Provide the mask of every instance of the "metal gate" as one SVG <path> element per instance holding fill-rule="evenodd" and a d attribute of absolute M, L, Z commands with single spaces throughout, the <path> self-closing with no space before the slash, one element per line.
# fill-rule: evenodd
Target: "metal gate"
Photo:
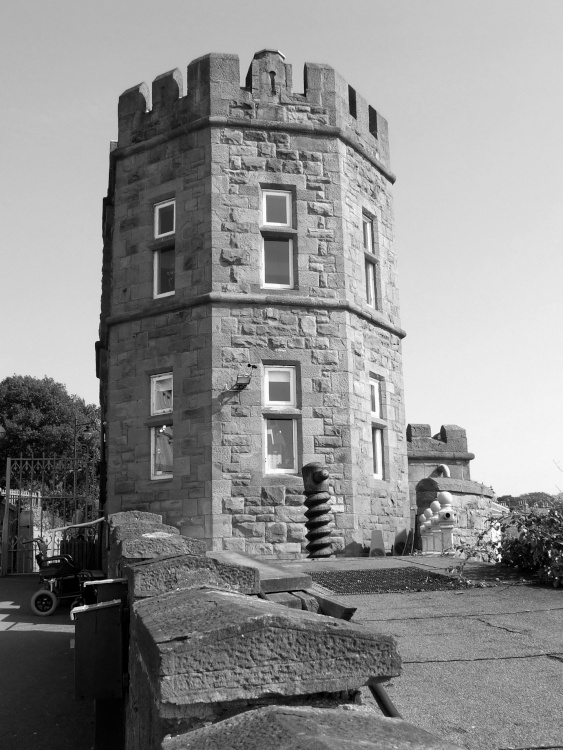
<path fill-rule="evenodd" d="M 0 520 L 2 527 L 0 551 L 1 562 L 0 575 L 31 573 L 39 570 L 34 556 L 37 551 L 31 540 L 40 537 L 48 544 L 49 554 L 71 554 L 82 567 L 99 568 L 99 556 L 100 546 L 97 535 L 97 526 L 64 530 L 66 527 L 95 520 L 99 517 L 99 481 L 96 461 L 88 455 L 77 458 L 33 457 L 8 458 L 6 465 L 6 490 L 0 497 Z"/>

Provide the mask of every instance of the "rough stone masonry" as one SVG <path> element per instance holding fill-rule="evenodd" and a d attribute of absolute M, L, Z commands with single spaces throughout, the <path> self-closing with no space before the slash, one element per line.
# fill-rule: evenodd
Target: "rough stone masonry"
<path fill-rule="evenodd" d="M 301 466 L 316 460 L 332 472 L 333 549 L 353 556 L 368 547 L 372 529 L 381 529 L 388 550 L 409 525 L 409 510 L 398 288 L 394 242 L 387 123 L 331 66 L 306 63 L 303 94 L 292 91 L 292 69 L 278 51 L 264 50 L 255 55 L 242 88 L 237 55 L 208 54 L 188 65 L 186 94 L 178 69 L 156 77 L 151 92 L 144 83 L 127 90 L 119 99 L 119 135 L 111 150 L 108 194 L 104 204 L 104 239 L 100 339 L 97 348 L 103 418 L 106 513 L 137 509 L 158 513 L 184 536 L 203 541 L 208 548 L 288 558 L 300 556 L 305 545 Z"/>

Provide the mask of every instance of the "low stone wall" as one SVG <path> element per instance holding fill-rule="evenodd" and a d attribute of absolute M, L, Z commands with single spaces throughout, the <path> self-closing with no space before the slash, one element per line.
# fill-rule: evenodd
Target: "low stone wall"
<path fill-rule="evenodd" d="M 277 748 L 334 747 L 334 738 L 352 748 L 377 748 L 454 750 L 451 746 L 398 719 L 384 719 L 370 707 L 362 706 L 361 690 L 371 678 L 382 682 L 400 674 L 401 662 L 393 638 L 360 625 L 310 612 L 310 595 L 293 595 L 291 606 L 263 599 L 257 569 L 223 562 L 207 557 L 195 541 L 182 537 L 163 525 L 158 515 L 135 511 L 109 516 L 111 574 L 123 573 L 127 578 L 130 616 L 129 651 L 129 685 L 125 708 L 125 746 L 127 750 L 178 750 L 182 748 Z"/>
<path fill-rule="evenodd" d="M 427 477 L 416 484 L 417 518 L 438 498 L 438 492 L 447 492 L 451 494 L 454 519 L 453 541 L 454 545 L 465 543 L 473 544 L 476 540 L 478 535 L 486 528 L 486 520 L 495 514 L 500 516 L 505 511 L 494 501 L 495 495 L 491 488 L 476 482 L 445 477 Z"/>

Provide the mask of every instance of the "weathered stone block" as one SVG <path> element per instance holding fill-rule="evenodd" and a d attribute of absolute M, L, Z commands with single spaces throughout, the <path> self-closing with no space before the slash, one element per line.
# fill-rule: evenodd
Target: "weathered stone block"
<path fill-rule="evenodd" d="M 387 718 L 360 707 L 334 708 L 267 706 L 232 717 L 207 727 L 166 739 L 162 743 L 160 750 L 262 750 L 266 747 L 270 750 L 312 750 L 333 750 L 340 747 L 350 750 L 460 750 L 458 746 L 442 740 L 415 726 L 400 719 Z"/>
<path fill-rule="evenodd" d="M 234 564 L 226 564 L 210 558 L 190 555 L 162 557 L 125 566 L 124 572 L 129 582 L 129 592 L 133 599 L 159 595 L 173 590 L 193 588 L 203 586 L 212 586 L 245 594 L 256 594 L 260 591 L 259 570 Z"/>
<path fill-rule="evenodd" d="M 167 707 L 178 713 L 181 706 L 222 701 L 257 698 L 275 693 L 286 696 L 353 689 L 361 686 L 371 677 L 390 677 L 399 675 L 401 664 L 394 638 L 344 621 L 320 617 L 308 612 L 283 609 L 269 602 L 228 592 L 201 589 L 174 592 L 138 601 L 133 606 L 140 656 L 149 672 L 158 680 L 157 694 L 163 710 Z"/>

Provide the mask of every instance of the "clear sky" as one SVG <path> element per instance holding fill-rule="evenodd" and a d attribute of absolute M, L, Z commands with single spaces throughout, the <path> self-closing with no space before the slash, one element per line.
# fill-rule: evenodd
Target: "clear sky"
<path fill-rule="evenodd" d="M 3 0 L 0 9 L 1 114 L 0 379 L 15 373 L 51 377 L 66 384 L 69 391 L 97 404 L 94 352 L 99 317 L 102 199 L 106 191 L 109 142 L 117 136 L 117 99 L 123 90 L 178 66 L 185 73 L 189 61 L 208 52 L 238 53 L 243 80 L 254 52 L 267 47 L 281 50 L 294 68 L 294 89 L 301 92 L 304 61 L 332 64 L 389 122 L 392 166 L 398 178 L 395 188 L 396 247 L 399 258 L 402 323 L 408 334 L 403 343 L 407 422 L 428 422 L 436 433 L 442 424 L 456 423 L 467 429 L 470 450 L 476 454 L 471 477 L 494 487 L 499 494 L 563 489 L 563 476 L 553 461 L 563 462 L 562 420 L 563 152 L 563 2 L 559 0 L 296 0 L 94 0 Z"/>

